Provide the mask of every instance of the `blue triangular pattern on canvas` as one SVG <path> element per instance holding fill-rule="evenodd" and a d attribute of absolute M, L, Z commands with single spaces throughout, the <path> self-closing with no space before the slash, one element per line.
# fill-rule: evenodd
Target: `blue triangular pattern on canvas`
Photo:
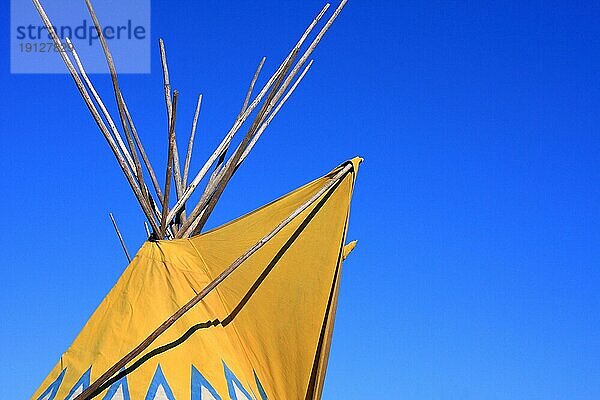
<path fill-rule="evenodd" d="M 66 369 L 65 367 L 55 381 L 49 385 L 49 387 L 39 396 L 37 400 L 54 400 L 55 397 L 59 387 L 62 382 Z"/>
<path fill-rule="evenodd" d="M 221 398 L 213 387 L 208 381 L 198 370 L 194 365 L 192 365 L 191 386 L 191 400 L 202 400 L 202 387 L 206 388 L 213 397 L 217 400 L 221 400 Z"/>
<path fill-rule="evenodd" d="M 66 396 L 65 400 L 71 400 L 75 398 L 77 394 L 81 393 L 82 391 L 88 387 L 90 383 L 90 380 L 91 366 L 80 378 L 69 392 L 70 393 Z M 78 389 L 81 388 L 80 392 Z"/>
<path fill-rule="evenodd" d="M 160 364 L 157 367 L 157 368 L 151 383 L 148 390 L 145 400 L 154 400 L 158 391 L 160 390 L 160 387 L 162 387 L 166 396 L 168 400 L 175 400 L 173 393 L 162 371 Z"/>
<path fill-rule="evenodd" d="M 106 394 L 103 398 L 103 400 L 112 400 L 121 387 L 122 399 L 125 400 L 130 400 L 130 396 L 129 391 L 127 377 L 125 376 L 120 379 L 112 384 L 109 388 Z"/>
<path fill-rule="evenodd" d="M 228 388 L 229 395 L 231 400 L 247 400 L 242 398 L 238 398 L 235 388 L 236 388 L 249 400 L 255 399 L 250 394 L 244 387 L 237 377 L 235 375 L 229 368 L 223 360 L 224 370 Z"/>
<path fill-rule="evenodd" d="M 253 371 L 255 380 L 256 383 L 259 391 L 260 397 L 261 395 L 261 400 L 268 400 L 268 398 L 264 389 L 255 371 Z"/>

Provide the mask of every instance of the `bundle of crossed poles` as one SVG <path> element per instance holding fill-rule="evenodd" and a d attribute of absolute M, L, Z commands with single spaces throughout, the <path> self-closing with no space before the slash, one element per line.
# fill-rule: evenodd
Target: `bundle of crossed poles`
<path fill-rule="evenodd" d="M 140 138 L 120 87 L 115 64 L 99 21 L 90 0 L 84 0 L 96 29 L 109 70 L 118 113 L 119 127 L 111 115 L 87 73 L 74 45 L 68 37 L 61 41 L 39 0 L 32 0 L 78 89 L 86 105 L 113 153 L 137 200 L 147 220 L 146 226 L 149 236 L 155 240 L 185 238 L 190 237 L 201 232 L 229 181 L 254 147 L 263 133 L 297 87 L 313 64 L 309 58 L 348 0 L 343 0 L 310 43 L 304 46 L 312 32 L 319 23 L 331 5 L 326 4 L 309 25 L 286 57 L 257 94 L 253 97 L 255 87 L 266 58 L 262 58 L 252 78 L 241 109 L 230 128 L 214 151 L 190 181 L 190 164 L 202 98 L 198 97 L 185 157 L 180 157 L 176 137 L 177 106 L 180 92 L 171 89 L 165 45 L 162 39 L 159 41 L 167 119 L 168 151 L 164 185 L 160 184 Z M 229 149 L 235 136 L 248 121 L 249 127 L 233 152 L 228 156 Z M 187 203 L 203 181 L 204 187 L 196 205 L 189 211 Z M 174 187 L 176 199 L 170 198 Z M 149 189 L 148 177 L 153 190 Z"/>
<path fill-rule="evenodd" d="M 257 94 L 253 98 L 254 88 L 266 59 L 263 56 L 252 78 L 241 109 L 232 126 L 214 151 L 189 183 L 190 163 L 202 97 L 198 97 L 186 154 L 183 165 L 179 156 L 176 135 L 176 121 L 179 92 L 171 89 L 165 46 L 162 40 L 159 41 L 164 85 L 164 93 L 167 117 L 168 150 L 164 186 L 160 185 L 137 131 L 120 88 L 114 62 L 97 16 L 90 1 L 85 2 L 96 29 L 109 70 L 120 121 L 120 130 L 88 76 L 73 44 L 68 37 L 64 46 L 39 0 L 32 0 L 79 91 L 86 105 L 113 153 L 147 219 L 147 232 L 151 240 L 163 240 L 187 238 L 201 232 L 227 184 L 253 148 L 258 140 L 309 70 L 313 63 L 309 58 L 348 1 L 343 0 L 307 46 L 306 41 L 331 6 L 327 3 L 309 25 L 287 56 Z M 334 189 L 353 168 L 352 163 L 345 163 L 335 171 L 319 190 L 238 258 L 211 282 L 93 382 L 75 400 L 88 400 L 102 392 L 125 366 L 143 353 L 161 335 L 180 318 L 202 300 L 226 278 L 287 225 L 329 191 Z M 197 204 L 187 213 L 186 203 L 204 180 L 205 184 Z M 233 152 L 226 156 L 235 136 L 248 121 L 249 127 Z M 171 191 L 175 191 L 176 199 L 170 208 Z M 148 177 L 154 192 L 147 186 Z"/>

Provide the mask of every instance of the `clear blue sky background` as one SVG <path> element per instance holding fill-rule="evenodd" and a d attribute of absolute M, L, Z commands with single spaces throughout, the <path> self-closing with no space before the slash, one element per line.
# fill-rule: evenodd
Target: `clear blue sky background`
<path fill-rule="evenodd" d="M 600 135 L 600 45 L 600 7 L 592 2 L 478 2 L 351 1 L 316 53 L 313 69 L 261 140 L 224 195 L 210 223 L 214 226 L 248 211 L 320 175 L 357 153 L 365 158 L 355 191 L 349 235 L 360 243 L 346 264 L 324 399 L 600 399 Z M 126 266 L 106 213 L 114 211 L 131 251 L 144 241 L 143 218 L 122 175 L 67 75 L 9 75 L 9 58 L 4 56 L 1 78 L 0 210 L 2 273 L 0 341 L 0 383 L 4 399 L 28 398 Z M 155 165 L 164 164 L 165 120 L 156 41 L 161 34 L 167 40 L 173 84 L 181 91 L 180 127 L 190 126 L 196 93 L 205 94 L 194 170 L 219 140 L 238 111 L 249 80 L 261 56 L 268 56 L 266 71 L 271 73 L 320 6 L 322 1 L 261 1 L 249 2 L 152 2 L 153 74 L 123 76 L 121 84 Z M 0 42 L 1 54 L 8 54 L 8 4 L 2 3 L 5 40 Z M 99 75 L 96 80 L 107 99 L 111 97 L 108 77 Z"/>

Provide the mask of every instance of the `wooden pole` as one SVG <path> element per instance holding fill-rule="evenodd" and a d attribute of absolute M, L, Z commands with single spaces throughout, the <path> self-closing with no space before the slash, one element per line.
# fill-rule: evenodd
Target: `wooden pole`
<path fill-rule="evenodd" d="M 205 206 L 202 210 L 194 220 L 190 223 L 188 228 L 184 231 L 182 230 L 180 238 L 189 237 L 191 237 L 200 232 L 197 228 L 206 209 Z M 216 186 L 214 185 L 213 184 L 212 189 L 209 193 L 209 194 L 213 192 Z M 223 167 L 220 171 L 222 176 L 222 172 L 224 172 L 224 168 Z M 206 191 L 203 193 L 203 197 L 205 195 Z"/>
<path fill-rule="evenodd" d="M 159 39 L 159 44 L 163 75 L 165 98 L 167 113 L 168 126 L 169 132 L 171 129 L 171 125 L 174 121 L 172 117 L 173 109 L 171 98 L 171 88 L 165 47 L 163 39 Z M 175 138 L 173 146 L 173 164 L 174 178 L 177 196 L 178 200 L 183 193 L 182 175 L 181 175 L 179 155 L 176 139 Z M 176 136 L 175 130 L 172 134 Z"/>
<path fill-rule="evenodd" d="M 149 336 L 111 367 L 79 395 L 73 400 L 90 400 L 93 396 L 97 395 L 96 391 L 112 377 L 142 353 L 161 335 L 179 319 L 203 299 L 216 287 L 241 265 L 245 261 L 257 251 L 261 248 L 279 232 L 306 209 L 320 198 L 332 187 L 349 173 L 353 168 L 352 163 L 346 163 L 333 177 L 328 180 L 322 188 L 309 199 L 295 210 L 272 230 L 237 259 L 202 290 L 152 332 Z"/>
<path fill-rule="evenodd" d="M 184 168 L 181 185 L 181 190 L 178 199 L 187 187 L 189 169 L 195 136 L 196 128 L 202 100 L 202 94 L 200 94 L 197 103 L 192 124 L 192 127 L 189 140 L 184 164 Z M 179 214 L 181 223 L 185 222 L 186 218 L 185 202 Z"/>
<path fill-rule="evenodd" d="M 119 114 L 122 125 L 132 156 L 136 170 L 137 178 L 140 188 L 144 188 L 144 183 L 143 174 L 133 139 L 130 132 L 124 109 L 124 100 L 120 90 L 116 70 L 113 59 L 98 19 L 90 0 L 85 0 L 85 2 L 95 27 L 108 65 Z M 150 207 L 151 200 L 146 196 L 150 193 L 142 191 L 142 196 Z"/>
<path fill-rule="evenodd" d="M 136 173 L 135 165 L 130 153 L 125 145 L 117 128 L 111 116 L 91 81 L 79 57 L 75 47 L 68 37 L 65 39 L 70 48 L 79 71 L 94 99 L 100 108 L 105 119 L 108 122 L 114 137 L 116 138 L 120 148 L 128 163 L 129 168 L 132 172 Z M 152 167 L 140 139 L 126 104 L 122 98 L 122 102 L 129 126 L 134 136 L 137 145 L 143 158 L 156 190 L 159 201 L 162 201 L 162 195 Z M 145 184 L 142 188 L 146 193 L 146 197 L 149 199 L 157 217 L 161 216 L 157 211 L 155 204 Z M 118 94 L 122 97 L 121 93 Z"/>
<path fill-rule="evenodd" d="M 269 120 L 267 115 L 285 91 L 306 60 L 312 53 L 340 13 L 348 0 L 343 0 L 309 46 L 292 70 L 289 76 L 285 79 L 276 92 L 272 91 L 271 99 L 266 100 L 259 114 L 255 119 L 252 126 L 244 139 L 228 163 L 217 176 L 218 183 L 209 181 L 201 199 L 175 237 L 183 237 L 183 235 L 190 235 L 195 231 L 201 230 L 211 213 L 225 187 L 241 161 L 243 156 L 247 157 L 246 149 L 258 128 L 266 118 L 268 119 L 258 136 L 263 132 L 284 103 L 287 98 L 282 101 Z M 306 39 L 311 30 L 322 17 L 330 5 L 326 5 L 305 32 L 286 61 L 287 64 L 299 49 L 301 45 Z M 248 149 L 248 153 L 257 141 L 257 137 Z M 209 196 L 205 196 L 208 189 L 213 193 Z M 216 189 L 212 192 L 212 186 L 216 185 Z M 303 75 L 307 72 L 308 68 L 304 69 Z M 291 66 L 287 65 L 286 71 Z M 195 229 L 189 229 L 194 225 Z M 298 84 L 302 77 L 297 80 Z M 293 89 L 288 93 L 291 95 Z"/>
<path fill-rule="evenodd" d="M 174 135 L 175 128 L 176 112 L 178 95 L 178 91 L 176 89 L 173 94 L 173 103 L 168 140 L 168 157 L 166 169 L 165 187 L 162 208 L 162 215 L 160 227 L 160 238 L 164 238 L 168 223 L 166 221 L 169 208 L 169 198 L 171 186 L 172 169 L 173 163 L 174 149 L 175 133 Z"/>
<path fill-rule="evenodd" d="M 314 60 L 311 60 L 297 79 L 292 86 L 269 115 L 262 123 L 260 127 L 244 151 L 241 157 L 236 166 L 237 169 L 248 155 L 264 131 L 268 126 L 273 119 L 295 90 L 313 64 Z M 222 173 L 216 177 L 215 180 L 220 180 Z M 208 190 L 210 187 L 210 180 L 207 186 Z M 228 163 L 232 160 L 228 160 Z"/>
<path fill-rule="evenodd" d="M 68 37 L 64 39 L 70 47 L 74 59 L 80 73 L 89 91 L 99 107 L 101 112 L 109 126 L 115 139 L 116 139 L 120 149 L 126 160 L 131 170 L 135 172 L 134 162 L 129 151 L 125 145 L 113 119 L 91 81 L 81 61 L 74 45 Z"/>
<path fill-rule="evenodd" d="M 110 212 L 109 211 L 109 215 L 121 245 L 124 251 L 126 256 L 129 263 L 131 263 L 131 258 L 119 229 L 112 213 Z"/>
<path fill-rule="evenodd" d="M 314 60 L 311 60 L 286 94 L 273 111 L 263 123 L 246 148 L 243 153 L 235 168 L 238 168 L 248 155 L 254 145 L 269 124 L 297 87 L 312 65 Z M 214 192 L 216 185 L 221 179 L 225 170 L 230 164 L 231 158 L 226 165 L 220 170 L 213 173 L 201 197 L 200 204 Z M 184 232 L 183 229 L 178 237 L 189 237 L 199 233 L 198 225 L 206 209 L 203 209 L 201 213 L 190 223 L 188 228 Z"/>
<path fill-rule="evenodd" d="M 201 106 L 202 100 L 202 94 L 198 95 L 198 99 L 194 116 L 187 150 L 183 174 L 182 181 L 184 188 L 187 188 L 187 183 L 188 179 L 189 169 L 195 136 L 199 114 Z"/>
<path fill-rule="evenodd" d="M 75 47 L 69 38 L 64 38 L 71 48 L 72 53 L 79 71 L 88 89 L 91 93 L 99 107 L 105 119 L 108 123 L 113 135 L 117 140 L 119 147 L 127 162 L 129 169 L 132 173 L 136 173 L 135 165 L 129 151 L 125 145 L 117 128 L 110 114 L 106 108 L 102 100 L 88 76 L 79 57 Z M 145 161 L 150 174 L 154 183 L 155 178 L 153 170 L 146 155 L 142 145 L 138 138 L 136 130 L 126 105 L 123 101 L 123 104 L 128 121 Z M 145 183 L 141 189 L 148 199 L 156 217 L 160 218 L 160 214 L 153 199 Z M 157 193 L 160 201 L 162 196 L 159 189 Z"/>
<path fill-rule="evenodd" d="M 277 94 L 272 98 L 272 104 L 278 101 L 297 74 L 308 58 L 319 44 L 325 34 L 339 15 L 346 4 L 348 0 L 342 0 L 332 15 L 300 58 L 280 88 Z M 284 98 L 269 118 L 267 118 L 261 129 L 262 129 L 253 139 L 253 143 L 248 147 L 247 152 L 250 151 L 262 133 L 288 98 Z M 295 87 L 302 79 L 303 75 L 307 72 L 311 65 L 305 68 L 299 79 L 296 80 Z M 295 88 L 294 86 L 288 93 L 287 97 L 289 97 Z"/>
<path fill-rule="evenodd" d="M 109 69 L 120 117 L 127 141 L 132 154 L 136 172 L 136 177 L 139 185 L 142 201 L 146 202 L 146 207 L 156 213 L 157 209 L 156 205 L 149 191 L 144 182 L 143 174 L 140 163 L 135 144 L 129 129 L 128 121 L 125 114 L 126 107 L 123 96 L 119 88 L 118 79 L 113 59 L 96 14 L 90 0 L 85 0 L 85 2 L 93 22 L 101 44 Z M 153 228 L 159 227 L 152 219 Z M 170 232 L 168 236 L 173 236 Z"/>
<path fill-rule="evenodd" d="M 342 0 L 334 12 L 311 43 L 308 48 L 300 58 L 281 87 L 279 93 L 275 97 L 274 102 L 278 99 L 289 85 L 309 57 L 321 41 L 325 34 L 339 15 L 346 4 L 348 0 Z"/>
<path fill-rule="evenodd" d="M 244 101 L 240 114 L 243 114 L 247 107 L 256 82 L 264 64 L 266 60 L 266 57 L 263 57 L 260 62 L 256 70 L 251 82 Z"/>
<path fill-rule="evenodd" d="M 209 199 L 207 204 L 205 205 L 200 201 L 189 216 L 187 221 L 182 226 L 179 233 L 176 237 L 192 234 L 190 230 L 191 224 L 196 225 L 195 231 L 201 230 L 215 206 L 226 185 L 235 171 L 242 155 L 238 153 L 238 150 L 244 151 L 255 132 L 258 127 L 277 101 L 283 94 L 302 66 L 315 49 L 340 13 L 346 4 L 348 0 L 342 0 L 340 4 L 301 57 L 287 77 L 270 99 L 266 101 L 246 136 L 234 154 L 228 162 L 229 166 L 224 166 L 222 176 L 214 192 Z M 192 221 L 196 218 L 200 218 L 200 222 Z"/>
<path fill-rule="evenodd" d="M 188 231 L 194 219 L 200 218 L 200 220 L 196 225 L 196 229 L 201 230 L 211 212 L 227 184 L 234 172 L 234 167 L 242 154 L 243 150 L 249 142 L 252 136 L 258 127 L 258 123 L 262 120 L 263 116 L 268 113 L 272 98 L 278 91 L 280 85 L 283 81 L 287 72 L 291 67 L 297 53 L 296 49 L 288 59 L 285 66 L 279 73 L 275 83 L 252 124 L 235 153 L 231 156 L 232 165 L 224 167 L 223 176 L 217 184 L 216 188 L 213 194 L 208 198 L 206 203 L 200 201 L 193 210 L 186 221 L 182 226 L 176 237 L 180 237 Z"/>
<path fill-rule="evenodd" d="M 326 4 L 317 16 L 312 21 L 294 47 L 286 58 L 260 91 L 256 98 L 252 101 L 243 114 L 236 119 L 233 125 L 222 141 L 197 174 L 176 204 L 171 210 L 167 218 L 168 222 L 172 221 L 175 216 L 181 209 L 185 203 L 189 198 L 215 161 L 219 158 L 224 150 L 229 144 L 236 133 L 269 90 L 275 81 L 279 76 L 281 71 L 287 64 L 292 55 L 296 54 L 310 33 L 328 9 L 330 5 Z"/>
<path fill-rule="evenodd" d="M 256 82 L 264 64 L 266 57 L 263 57 L 256 70 L 251 82 L 248 90 L 241 110 L 237 118 L 239 118 L 245 111 L 247 107 L 253 91 Z M 213 172 L 209 178 L 209 182 L 218 174 L 221 169 L 221 166 L 224 161 L 227 152 L 229 148 L 230 142 L 221 153 Z"/>
<path fill-rule="evenodd" d="M 311 60 L 307 65 L 301 74 L 286 94 L 277 105 L 273 111 L 263 123 L 252 139 L 248 146 L 245 150 L 241 158 L 236 166 L 237 169 L 241 163 L 242 163 L 254 146 L 264 131 L 268 126 L 273 119 L 295 90 L 313 64 L 314 60 Z"/>
<path fill-rule="evenodd" d="M 163 195 L 161 190 L 153 168 L 142 143 L 140 139 L 132 119 L 131 115 L 125 102 L 123 102 L 125 113 L 133 134 L 134 139 L 138 149 L 139 150 L 147 170 L 149 174 L 159 202 L 162 202 Z"/>
<path fill-rule="evenodd" d="M 114 136 L 117 140 L 120 149 L 128 164 L 129 170 L 136 174 L 135 164 L 117 129 L 111 116 L 88 76 L 75 48 L 75 47 L 68 37 L 65 39 L 70 48 L 79 71 L 88 89 L 91 93 L 99 107 L 106 121 L 108 122 Z M 124 110 L 127 117 L 128 121 L 148 170 L 157 191 L 158 200 L 162 202 L 162 195 L 152 167 L 146 154 L 142 144 L 139 138 L 134 124 L 125 102 L 123 101 Z M 161 214 L 156 205 L 145 184 L 141 188 L 149 202 L 156 217 L 160 218 Z M 172 237 L 171 232 L 168 236 Z"/>
<path fill-rule="evenodd" d="M 65 64 L 94 120 L 107 141 L 133 192 L 150 224 L 158 231 L 158 225 L 154 219 L 153 214 L 139 188 L 136 180 L 128 167 L 127 162 L 119 150 L 118 146 L 104 123 L 89 94 L 83 82 L 79 76 L 67 54 L 67 52 L 57 35 L 52 24 L 40 3 L 39 0 L 32 0 L 54 43 L 62 51 L 58 51 Z"/>

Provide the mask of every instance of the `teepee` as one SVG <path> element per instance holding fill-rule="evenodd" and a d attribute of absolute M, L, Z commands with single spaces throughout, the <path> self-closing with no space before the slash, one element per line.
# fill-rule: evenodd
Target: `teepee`
<path fill-rule="evenodd" d="M 193 178 L 188 182 L 193 144 L 202 96 L 198 99 L 185 158 L 180 159 L 176 137 L 178 92 L 171 87 L 164 43 L 160 42 L 167 119 L 168 152 L 165 181 L 161 187 L 140 139 L 120 88 L 113 60 L 92 5 L 85 1 L 99 36 L 111 76 L 120 122 L 119 129 L 89 78 L 72 43 L 66 38 L 70 50 L 59 52 L 87 106 L 115 156 L 147 220 L 149 237 L 59 361 L 32 396 L 33 400 L 135 399 L 158 400 L 185 400 L 320 399 L 334 324 L 342 262 L 356 243 L 345 244 L 350 204 L 360 157 L 349 160 L 327 174 L 250 213 L 215 229 L 203 231 L 207 220 L 230 179 L 312 65 L 309 57 L 347 2 L 343 0 L 308 46 L 303 45 L 328 10 L 328 3 L 314 19 L 270 79 L 252 100 L 253 90 L 264 63 L 263 57 L 252 79 L 241 109 L 222 141 Z M 39 0 L 32 0 L 58 48 L 63 46 Z M 250 126 L 231 155 L 226 157 L 233 139 L 247 120 Z M 204 183 L 197 205 L 187 208 L 191 196 Z"/>

